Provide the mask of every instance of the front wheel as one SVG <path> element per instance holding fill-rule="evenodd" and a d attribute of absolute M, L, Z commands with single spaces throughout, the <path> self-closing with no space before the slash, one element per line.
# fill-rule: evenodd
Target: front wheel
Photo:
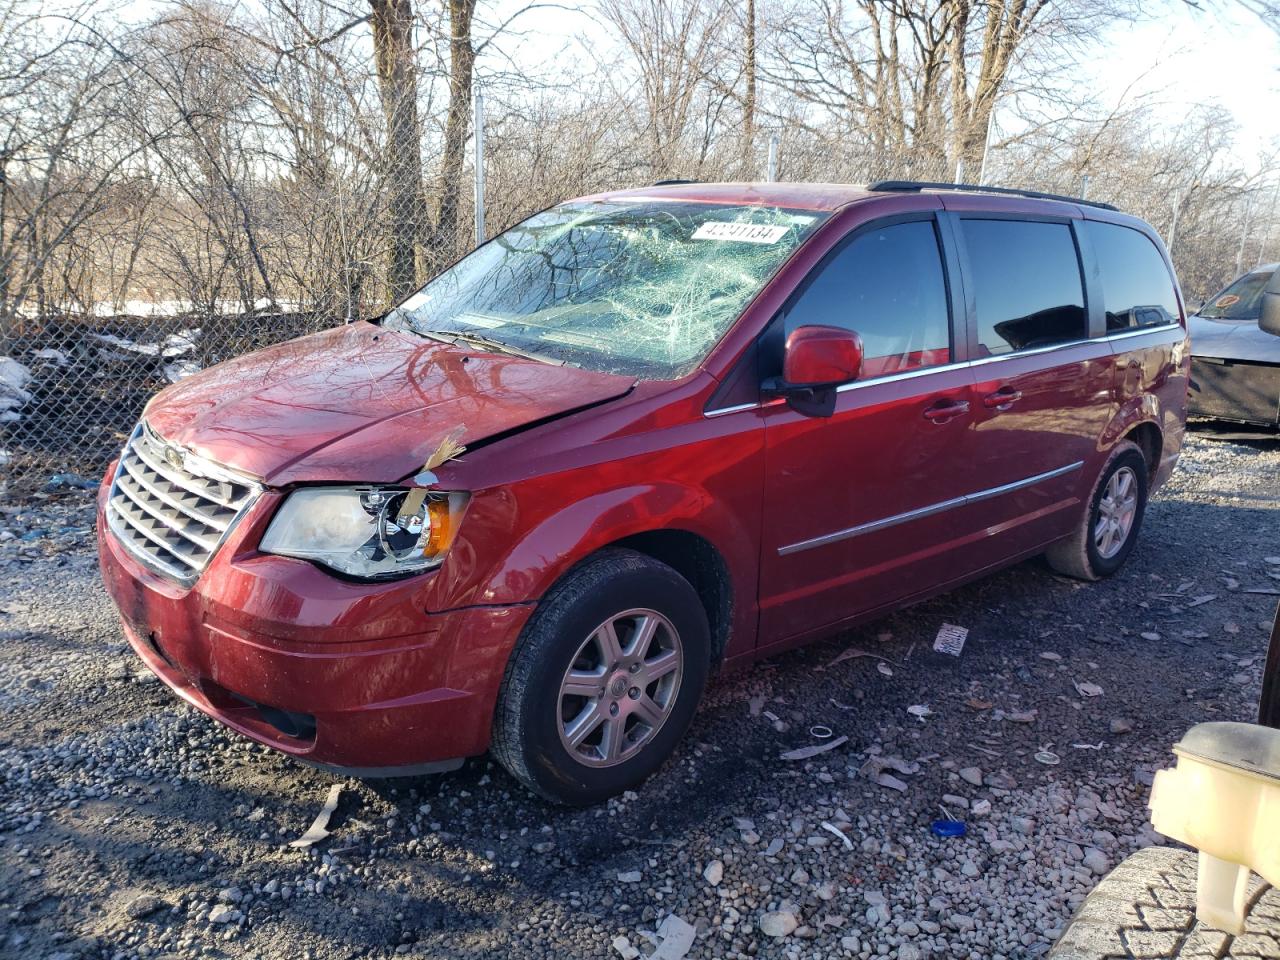
<path fill-rule="evenodd" d="M 1049 548 L 1045 556 L 1054 571 L 1079 579 L 1093 581 L 1112 575 L 1121 567 L 1134 547 L 1145 511 L 1148 493 L 1148 474 L 1145 456 L 1135 443 L 1126 440 L 1117 443 L 1097 480 L 1088 503 L 1072 535 Z"/>
<path fill-rule="evenodd" d="M 635 551 L 616 549 L 600 553 L 577 567 L 549 592 L 522 634 L 508 664 L 494 718 L 493 754 L 510 772 L 532 790 L 553 801 L 574 805 L 593 804 L 639 784 L 659 768 L 672 752 L 689 725 L 706 682 L 709 666 L 710 639 L 706 613 L 694 588 L 672 568 Z"/>

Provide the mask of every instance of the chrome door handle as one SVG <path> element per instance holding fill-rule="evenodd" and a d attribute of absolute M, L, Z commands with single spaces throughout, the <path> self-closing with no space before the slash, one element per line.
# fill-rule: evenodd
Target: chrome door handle
<path fill-rule="evenodd" d="M 1002 408 L 1015 402 L 1022 398 L 1022 392 L 1016 389 L 1002 388 L 1002 389 L 987 395 L 983 399 L 983 403 L 986 408 Z"/>
<path fill-rule="evenodd" d="M 932 422 L 943 423 L 968 412 L 970 405 L 968 401 L 940 401 L 922 411 L 923 416 Z"/>

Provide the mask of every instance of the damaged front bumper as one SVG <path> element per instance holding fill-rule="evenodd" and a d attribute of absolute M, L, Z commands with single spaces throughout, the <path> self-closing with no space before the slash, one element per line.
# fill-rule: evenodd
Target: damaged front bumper
<path fill-rule="evenodd" d="M 534 606 L 473 607 L 428 614 L 421 603 L 421 578 L 385 583 L 353 583 L 337 579 L 304 561 L 262 554 L 247 546 L 264 524 L 269 504 L 260 504 L 214 557 L 195 583 L 189 586 L 164 578 L 141 564 L 109 531 L 99 509 L 98 538 L 103 580 L 121 615 L 126 637 L 148 668 L 188 703 L 243 735 L 303 761 L 363 776 L 404 775 L 451 768 L 488 748 L 493 709 L 509 652 Z"/>

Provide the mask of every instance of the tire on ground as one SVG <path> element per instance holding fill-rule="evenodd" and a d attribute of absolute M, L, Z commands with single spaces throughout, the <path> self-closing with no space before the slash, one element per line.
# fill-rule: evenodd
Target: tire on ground
<path fill-rule="evenodd" d="M 518 640 L 506 668 L 495 711 L 491 751 L 497 760 L 527 787 L 551 801 L 583 806 L 601 801 L 638 785 L 656 771 L 674 750 L 692 720 L 708 676 L 711 644 L 707 615 L 696 590 L 673 568 L 633 550 L 614 548 L 597 553 L 574 568 L 546 594 Z M 560 740 L 559 692 L 564 673 L 581 644 L 609 617 L 636 608 L 652 609 L 666 617 L 678 634 L 683 657 L 682 673 L 671 710 L 652 737 L 635 755 L 610 767 L 591 767 L 577 761 Z"/>
<path fill-rule="evenodd" d="M 1147 502 L 1149 481 L 1146 459 L 1138 445 L 1128 440 L 1120 440 L 1113 449 L 1098 477 L 1088 499 L 1087 509 L 1082 512 L 1075 529 L 1070 536 L 1052 545 L 1044 554 L 1052 569 L 1061 574 L 1086 581 L 1095 581 L 1115 573 L 1123 564 L 1134 547 L 1139 534 Z M 1103 558 L 1097 551 L 1094 539 L 1094 526 L 1098 508 L 1108 481 L 1115 472 L 1125 466 L 1131 467 L 1138 479 L 1136 514 L 1126 540 L 1115 557 Z"/>
<path fill-rule="evenodd" d="M 1280 957 L 1280 892 L 1254 876 L 1249 896 L 1245 932 L 1237 938 L 1199 923 L 1195 918 L 1197 853 L 1175 848 L 1151 847 L 1131 855 L 1107 875 L 1089 895 L 1048 955 L 1051 960 L 1153 960 L 1257 960 Z"/>

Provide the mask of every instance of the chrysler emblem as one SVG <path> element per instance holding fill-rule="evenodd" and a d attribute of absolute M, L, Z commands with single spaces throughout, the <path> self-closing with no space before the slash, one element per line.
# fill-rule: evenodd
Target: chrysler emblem
<path fill-rule="evenodd" d="M 181 470 L 184 468 L 184 456 L 182 452 L 173 446 L 166 446 L 164 449 L 164 459 L 168 464 L 176 469 Z"/>

